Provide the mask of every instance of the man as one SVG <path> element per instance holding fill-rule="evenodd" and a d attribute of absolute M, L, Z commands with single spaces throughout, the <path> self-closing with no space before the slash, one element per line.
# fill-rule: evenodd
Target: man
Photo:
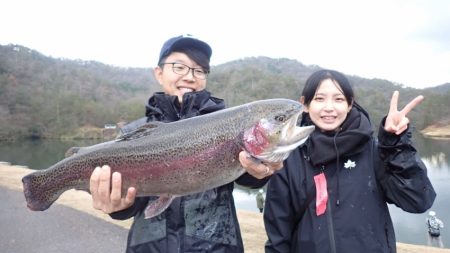
<path fill-rule="evenodd" d="M 148 202 L 154 197 L 136 197 L 136 192 L 140 190 L 130 187 L 125 197 L 121 195 L 121 175 L 116 172 L 111 175 L 111 169 L 107 166 L 95 168 L 91 177 L 90 188 L 94 207 L 108 214 L 115 219 L 135 218 L 129 233 L 126 252 L 162 252 L 166 253 L 179 252 L 243 252 L 243 245 L 232 193 L 234 184 L 230 183 L 201 193 L 184 196 L 174 199 L 170 205 L 161 215 L 148 219 L 144 219 L 144 210 Z M 210 69 L 211 47 L 205 42 L 189 36 L 179 36 L 170 39 L 162 46 L 157 66 L 154 70 L 155 77 L 162 87 L 163 92 L 157 92 L 150 98 L 146 107 L 146 116 L 129 124 L 122 129 L 122 133 L 128 133 L 148 122 L 154 121 L 171 122 L 193 117 L 220 110 L 225 107 L 223 100 L 212 96 L 206 89 L 207 79 Z M 235 182 L 254 189 L 265 185 L 268 175 L 281 168 L 280 164 L 271 164 L 255 163 L 243 150 L 239 158 L 248 171 Z M 256 166 L 247 166 L 252 163 Z"/>
<path fill-rule="evenodd" d="M 259 209 L 260 213 L 263 213 L 264 206 L 264 202 L 265 200 L 263 194 L 263 189 L 259 189 L 259 190 L 256 196 L 257 208 Z"/>
<path fill-rule="evenodd" d="M 445 227 L 442 221 L 436 217 L 436 213 L 433 211 L 429 211 L 429 216 L 426 220 L 427 225 L 428 229 L 428 244 L 429 246 L 433 246 L 433 241 L 436 241 L 439 247 L 442 248 L 444 247 L 442 240 L 440 236 L 441 229 Z"/>

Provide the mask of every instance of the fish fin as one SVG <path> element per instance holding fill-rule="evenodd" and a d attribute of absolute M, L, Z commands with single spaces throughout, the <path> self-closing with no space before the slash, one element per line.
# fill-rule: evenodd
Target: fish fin
<path fill-rule="evenodd" d="M 96 144 L 90 146 L 82 147 L 72 147 L 67 150 L 65 154 L 65 158 L 75 155 L 86 153 L 93 150 L 98 149 L 104 146 L 110 145 L 112 143 L 116 142 L 116 140 L 113 140 L 109 141 Z"/>
<path fill-rule="evenodd" d="M 72 147 L 68 149 L 65 154 L 65 158 L 69 157 L 76 154 L 80 151 L 81 148 L 79 147 Z"/>
<path fill-rule="evenodd" d="M 144 125 L 131 132 L 121 135 L 123 136 L 118 137 L 117 141 L 125 141 L 129 140 L 136 139 L 146 136 L 151 135 L 154 131 L 156 129 L 165 123 L 159 122 L 152 122 Z"/>
<path fill-rule="evenodd" d="M 168 206 L 172 203 L 172 200 L 176 197 L 170 194 L 166 194 L 164 195 L 159 196 L 159 198 L 153 201 L 149 201 L 149 202 L 144 212 L 145 214 L 145 219 L 148 219 L 156 216 L 160 214 L 165 210 L 166 210 Z"/>

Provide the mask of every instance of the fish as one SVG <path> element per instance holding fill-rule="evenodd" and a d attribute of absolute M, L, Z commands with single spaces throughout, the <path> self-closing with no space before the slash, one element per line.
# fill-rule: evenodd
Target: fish
<path fill-rule="evenodd" d="M 254 101 L 203 115 L 168 123 L 158 122 L 150 122 L 129 133 L 123 134 L 114 140 L 76 149 L 70 155 L 46 169 L 33 172 L 22 178 L 24 195 L 29 209 L 35 211 L 45 211 L 67 190 L 74 189 L 89 192 L 89 183 L 92 172 L 98 166 L 109 165 L 112 172 L 120 172 L 122 176 L 122 191 L 124 195 L 129 187 L 136 187 L 138 196 L 155 196 L 155 200 L 150 202 L 145 211 L 145 218 L 151 218 L 163 212 L 170 204 L 174 198 L 204 191 L 232 182 L 246 172 L 239 161 L 239 153 L 244 149 L 252 157 L 262 162 L 281 162 L 287 158 L 290 152 L 306 141 L 314 126 L 301 127 L 296 125 L 304 107 L 297 101 L 281 98 Z"/>

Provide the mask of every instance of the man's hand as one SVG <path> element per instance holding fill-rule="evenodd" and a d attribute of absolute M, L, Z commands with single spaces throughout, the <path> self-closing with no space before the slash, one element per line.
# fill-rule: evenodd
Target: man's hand
<path fill-rule="evenodd" d="M 282 162 L 274 163 L 264 163 L 251 157 L 246 151 L 241 151 L 239 155 L 239 160 L 241 164 L 248 173 L 254 177 L 260 179 L 262 179 L 273 174 L 275 171 L 279 170 L 283 167 L 283 163 Z"/>
<path fill-rule="evenodd" d="M 394 91 L 391 101 L 390 106 L 389 112 L 386 119 L 384 127 L 385 131 L 399 135 L 406 130 L 408 126 L 409 120 L 406 116 L 412 109 L 422 102 L 424 98 L 422 95 L 418 96 L 411 101 L 400 111 L 397 110 L 398 104 L 399 91 Z"/>
<path fill-rule="evenodd" d="M 122 197 L 122 191 L 121 193 L 122 183 L 121 174 L 117 172 L 114 172 L 111 178 L 111 170 L 109 166 L 106 165 L 101 167 L 96 167 L 91 175 L 90 180 L 90 192 L 92 196 L 93 202 L 93 207 L 104 212 L 108 214 L 125 209 L 133 205 L 136 195 L 136 190 L 133 186 L 129 188 L 125 197 Z"/>

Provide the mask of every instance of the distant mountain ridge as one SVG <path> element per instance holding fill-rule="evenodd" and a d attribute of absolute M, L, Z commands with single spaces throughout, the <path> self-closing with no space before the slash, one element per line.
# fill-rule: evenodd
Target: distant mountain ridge
<path fill-rule="evenodd" d="M 46 138 L 55 138 L 84 126 L 94 126 L 101 127 L 105 124 L 121 121 L 129 121 L 144 115 L 145 105 L 149 96 L 160 88 L 153 76 L 151 69 L 139 68 L 120 68 L 93 61 L 58 59 L 45 56 L 36 51 L 20 45 L 0 46 L 0 139 L 23 137 Z M 214 66 L 208 80 L 208 89 L 216 96 L 225 99 L 227 106 L 232 106 L 260 99 L 280 97 L 298 99 L 307 77 L 313 72 L 321 68 L 315 65 L 305 65 L 295 60 L 285 58 L 277 59 L 265 57 L 249 57 Z M 411 88 L 406 88 L 383 79 L 367 79 L 356 76 L 348 76 L 355 90 L 357 102 L 368 110 L 376 127 L 381 119 L 387 112 L 393 90 L 400 90 L 400 106 L 419 94 L 425 95 L 426 100 L 410 114 L 416 128 L 421 129 L 433 123 L 449 120 L 447 110 L 450 105 L 450 83 L 422 90 Z"/>

